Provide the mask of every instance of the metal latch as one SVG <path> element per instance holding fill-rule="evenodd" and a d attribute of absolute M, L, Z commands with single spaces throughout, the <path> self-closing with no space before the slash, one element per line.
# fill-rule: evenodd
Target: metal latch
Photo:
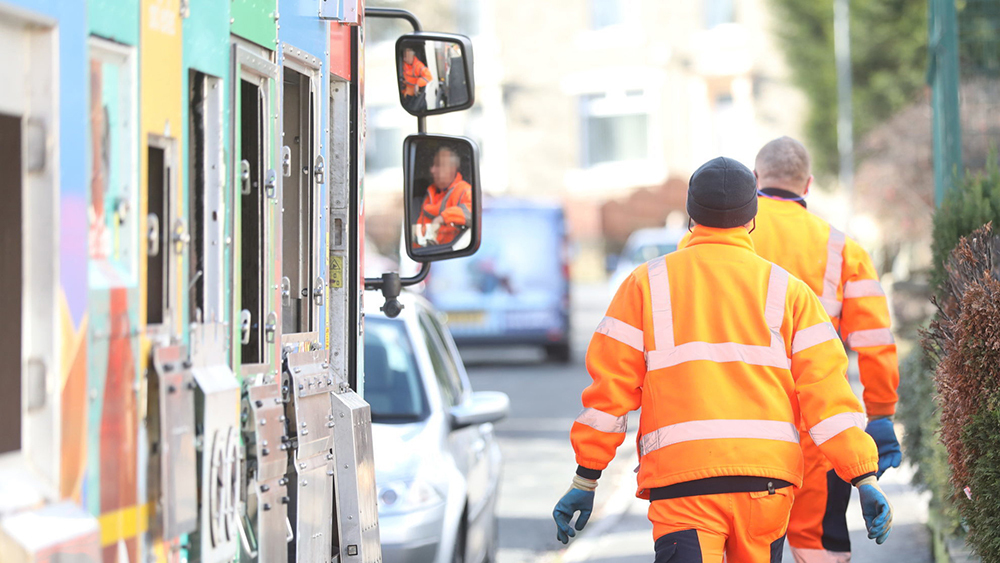
<path fill-rule="evenodd" d="M 268 197 L 272 199 L 276 198 L 276 194 L 277 176 L 276 172 L 272 169 L 268 169 L 266 173 L 265 191 Z"/>
<path fill-rule="evenodd" d="M 289 306 L 291 303 L 291 283 L 289 277 L 282 277 L 281 282 L 281 301 L 283 306 Z"/>
<path fill-rule="evenodd" d="M 240 164 L 241 194 L 245 195 L 249 195 L 251 191 L 250 165 L 247 160 L 242 160 Z"/>
<path fill-rule="evenodd" d="M 282 155 L 281 159 L 282 167 L 282 173 L 284 177 L 290 177 L 292 169 L 291 160 L 291 152 L 290 147 L 286 146 L 282 146 Z"/>
<path fill-rule="evenodd" d="M 240 315 L 241 345 L 249 345 L 250 340 L 252 317 L 249 310 L 243 309 L 240 313 Z"/>
<path fill-rule="evenodd" d="M 314 177 L 317 184 L 325 184 L 325 160 L 322 155 L 317 155 L 314 166 Z"/>
<path fill-rule="evenodd" d="M 190 241 L 190 234 L 186 232 L 184 219 L 177 219 L 175 222 L 171 237 L 171 241 L 174 246 L 175 253 L 179 255 L 183 253 L 185 245 L 187 245 Z"/>
<path fill-rule="evenodd" d="M 147 217 L 148 230 L 147 235 L 148 241 L 147 254 L 152 257 L 158 256 L 160 251 L 160 225 L 158 215 L 151 213 Z"/>
<path fill-rule="evenodd" d="M 318 277 L 316 280 L 313 292 L 314 303 L 318 306 L 323 306 L 324 302 L 324 295 L 325 281 L 322 277 Z"/>
<path fill-rule="evenodd" d="M 274 343 L 276 334 L 277 324 L 277 318 L 276 313 L 272 311 L 268 314 L 264 329 L 265 333 L 265 339 L 267 343 Z"/>

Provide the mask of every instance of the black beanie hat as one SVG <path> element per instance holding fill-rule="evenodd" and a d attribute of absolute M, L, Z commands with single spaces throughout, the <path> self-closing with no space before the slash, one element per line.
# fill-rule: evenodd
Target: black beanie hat
<path fill-rule="evenodd" d="M 708 227 L 721 228 L 732 228 L 745 225 L 751 221 L 757 213 L 757 199 L 756 180 L 752 172 L 744 165 L 732 159 L 724 157 L 718 157 L 702 165 L 690 178 L 687 199 L 687 213 L 697 223 Z"/>

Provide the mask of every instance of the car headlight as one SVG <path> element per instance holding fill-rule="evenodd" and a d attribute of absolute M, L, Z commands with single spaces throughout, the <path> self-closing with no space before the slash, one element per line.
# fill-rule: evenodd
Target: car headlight
<path fill-rule="evenodd" d="M 416 479 L 408 482 L 400 481 L 391 482 L 379 488 L 378 493 L 378 508 L 380 514 L 404 512 L 409 512 L 432 506 L 441 503 L 444 499 L 441 493 L 426 481 L 421 479 Z"/>

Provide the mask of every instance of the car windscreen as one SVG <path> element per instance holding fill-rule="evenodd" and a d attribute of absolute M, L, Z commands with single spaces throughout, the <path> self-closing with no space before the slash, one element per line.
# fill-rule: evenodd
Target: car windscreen
<path fill-rule="evenodd" d="M 429 416 L 429 408 L 414 353 L 403 322 L 371 317 L 365 321 L 364 384 L 364 399 L 371 405 L 371 416 L 374 423 L 403 423 L 421 421 Z"/>
<path fill-rule="evenodd" d="M 629 258 L 635 264 L 641 264 L 658 257 L 668 254 L 677 250 L 677 244 L 673 243 L 661 243 L 657 244 L 645 244 L 638 247 L 633 250 Z"/>

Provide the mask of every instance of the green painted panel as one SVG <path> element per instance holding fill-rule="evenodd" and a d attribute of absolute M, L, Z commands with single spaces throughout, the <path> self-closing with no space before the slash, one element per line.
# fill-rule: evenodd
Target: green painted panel
<path fill-rule="evenodd" d="M 277 0 L 231 0 L 232 33 L 250 41 L 254 42 L 268 49 L 276 49 L 277 41 Z"/>
<path fill-rule="evenodd" d="M 89 0 L 87 8 L 90 33 L 108 39 L 121 43 L 131 45 L 137 45 L 139 40 L 140 14 L 139 2 L 135 0 Z"/>

